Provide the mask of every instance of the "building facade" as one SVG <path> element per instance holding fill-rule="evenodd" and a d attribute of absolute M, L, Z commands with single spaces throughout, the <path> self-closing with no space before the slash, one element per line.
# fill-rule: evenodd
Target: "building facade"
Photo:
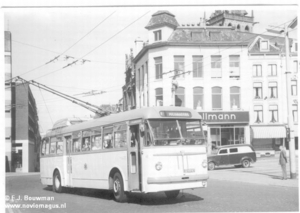
<path fill-rule="evenodd" d="M 6 168 L 6 172 L 10 172 L 12 168 L 11 169 L 12 151 L 12 106 L 13 108 L 12 101 L 12 97 L 11 84 L 10 80 L 12 77 L 12 73 L 11 48 L 11 33 L 7 31 L 4 32 L 5 42 L 4 40 L 5 46 L 4 54 L 5 66 L 5 156 Z"/>
<path fill-rule="evenodd" d="M 13 114 L 12 118 L 13 122 L 12 128 L 13 138 L 12 137 L 13 142 L 12 147 L 13 147 L 12 156 L 12 171 L 19 172 L 32 172 L 39 171 L 39 147 L 41 139 L 39 129 L 37 108 L 36 103 L 28 83 L 13 83 L 12 88 L 12 103 L 14 107 L 12 109 Z"/>
<path fill-rule="evenodd" d="M 209 150 L 217 146 L 244 143 L 252 144 L 263 153 L 268 153 L 277 149 L 279 144 L 283 144 L 286 133 L 285 128 L 287 123 L 286 116 L 285 64 L 283 55 L 285 47 L 284 38 L 260 35 L 252 33 L 253 17 L 247 18 L 235 18 L 241 25 L 243 21 L 249 23 L 249 30 L 243 30 L 224 24 L 230 15 L 231 20 L 236 16 L 241 16 L 245 17 L 245 13 L 226 12 L 213 14 L 212 19 L 217 15 L 223 17 L 223 23 L 209 20 L 210 26 L 206 26 L 206 22 L 186 25 L 179 25 L 174 15 L 168 11 L 159 11 L 154 14 L 145 28 L 148 30 L 148 42 L 144 44 L 133 57 L 136 87 L 136 108 L 164 105 L 184 106 L 198 110 L 207 126 L 207 134 Z M 265 134 L 258 134 L 266 130 L 270 133 L 279 133 L 271 137 Z M 255 76 L 255 72 L 260 72 L 262 76 Z M 256 118 L 263 115 L 265 119 L 261 120 Z M 258 99 L 255 95 L 262 92 Z"/>
<path fill-rule="evenodd" d="M 5 134 L 6 172 L 30 172 L 39 171 L 39 145 L 41 137 L 39 132 L 38 117 L 36 103 L 32 93 L 28 84 L 18 83 L 14 83 L 12 80 L 12 57 L 11 32 L 5 31 L 5 72 Z"/>

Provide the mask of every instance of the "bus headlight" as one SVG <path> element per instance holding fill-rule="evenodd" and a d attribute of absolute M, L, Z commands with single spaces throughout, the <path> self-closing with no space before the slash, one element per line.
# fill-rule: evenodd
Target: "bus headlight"
<path fill-rule="evenodd" d="M 162 169 L 162 165 L 161 162 L 158 162 L 158 164 L 157 162 L 155 166 L 156 170 L 160 171 Z"/>
<path fill-rule="evenodd" d="M 203 160 L 202 165 L 203 168 L 207 168 L 207 160 Z"/>

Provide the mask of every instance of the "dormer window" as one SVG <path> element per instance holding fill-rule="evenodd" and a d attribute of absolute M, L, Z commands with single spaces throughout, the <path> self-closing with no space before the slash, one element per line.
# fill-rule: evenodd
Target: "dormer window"
<path fill-rule="evenodd" d="M 269 41 L 265 40 L 261 40 L 260 43 L 260 51 L 269 51 Z"/>
<path fill-rule="evenodd" d="M 161 30 L 157 30 L 159 31 L 154 31 L 154 41 L 158 41 L 162 40 L 162 35 Z"/>
<path fill-rule="evenodd" d="M 203 34 L 202 32 L 193 32 L 191 33 L 192 37 L 193 42 L 194 41 L 198 41 L 202 40 Z"/>

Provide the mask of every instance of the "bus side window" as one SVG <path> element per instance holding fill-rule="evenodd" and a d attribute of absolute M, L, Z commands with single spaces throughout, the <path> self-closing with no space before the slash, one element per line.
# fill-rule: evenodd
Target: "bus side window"
<path fill-rule="evenodd" d="M 92 150 L 97 150 L 102 149 L 102 139 L 101 135 L 96 135 L 92 137 Z"/>
<path fill-rule="evenodd" d="M 57 154 L 63 154 L 63 143 L 62 138 L 58 138 L 56 150 Z"/>
<path fill-rule="evenodd" d="M 108 149 L 113 148 L 112 139 L 112 133 L 106 133 L 104 137 L 104 149 Z"/>
<path fill-rule="evenodd" d="M 49 154 L 49 138 L 45 138 L 43 141 L 42 146 L 41 155 L 43 156 L 47 154 Z"/>
<path fill-rule="evenodd" d="M 72 150 L 73 153 L 78 152 L 80 152 L 80 148 L 79 139 L 73 139 Z"/>
<path fill-rule="evenodd" d="M 114 136 L 115 144 L 115 148 L 120 148 L 127 147 L 126 138 L 126 131 L 117 131 L 119 132 L 115 132 L 115 138 Z"/>
<path fill-rule="evenodd" d="M 65 137 L 66 143 L 66 152 L 68 155 L 71 151 L 70 149 L 71 143 L 70 145 L 71 141 L 71 136 L 67 136 L 69 137 Z"/>
<path fill-rule="evenodd" d="M 84 137 L 82 140 L 82 149 L 80 150 L 85 151 L 90 151 L 91 150 L 91 146 L 90 137 Z"/>
<path fill-rule="evenodd" d="M 50 139 L 51 143 L 50 144 L 50 154 L 56 154 L 56 137 L 54 137 Z"/>

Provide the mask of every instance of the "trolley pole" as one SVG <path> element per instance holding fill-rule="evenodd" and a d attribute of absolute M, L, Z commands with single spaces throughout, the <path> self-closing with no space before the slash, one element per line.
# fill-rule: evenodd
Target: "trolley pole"
<path fill-rule="evenodd" d="M 294 130 L 294 124 L 291 103 L 291 84 L 290 73 L 291 75 L 290 68 L 290 54 L 289 47 L 288 28 L 286 24 L 285 27 L 284 31 L 285 35 L 285 46 L 286 66 L 286 73 L 285 71 L 286 77 L 286 83 L 287 111 L 287 119 L 288 127 L 290 130 L 290 138 L 286 138 L 289 143 L 289 149 L 290 169 L 290 173 L 291 179 L 296 179 L 297 174 L 296 173 L 296 168 L 295 149 Z"/>

